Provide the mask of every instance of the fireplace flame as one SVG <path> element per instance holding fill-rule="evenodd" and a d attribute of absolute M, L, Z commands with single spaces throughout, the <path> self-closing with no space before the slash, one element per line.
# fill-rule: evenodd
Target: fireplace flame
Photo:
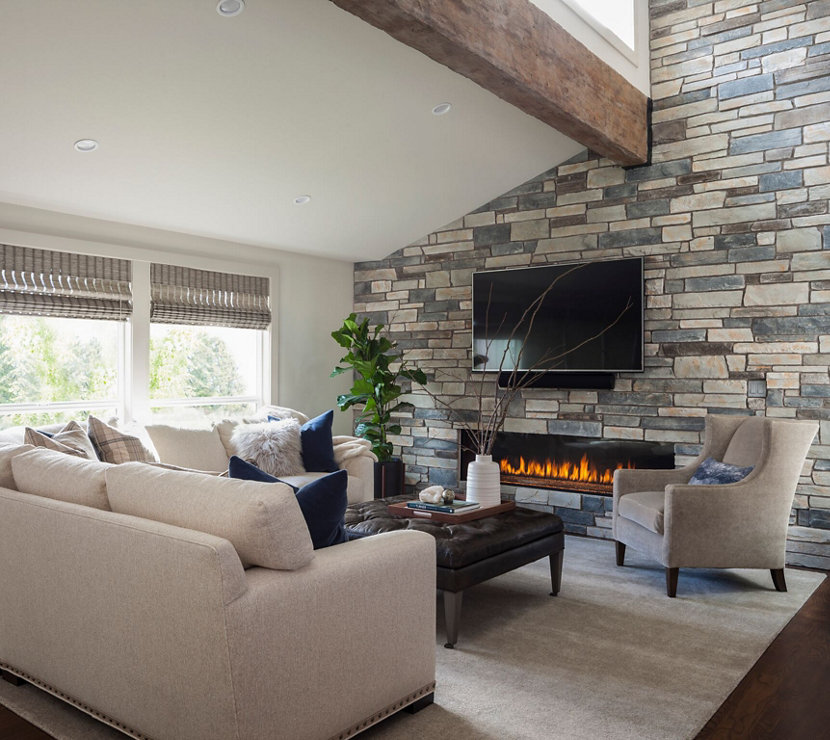
<path fill-rule="evenodd" d="M 526 460 L 520 456 L 518 465 L 513 465 L 507 458 L 499 461 L 500 469 L 503 474 L 517 476 L 564 480 L 587 483 L 612 484 L 614 471 L 607 468 L 601 471 L 589 461 L 587 454 L 583 455 L 577 464 L 570 461 L 560 462 L 548 459 L 541 462 L 534 460 Z M 635 467 L 629 460 L 626 464 L 618 463 L 614 469 L 626 468 L 631 469 Z"/>

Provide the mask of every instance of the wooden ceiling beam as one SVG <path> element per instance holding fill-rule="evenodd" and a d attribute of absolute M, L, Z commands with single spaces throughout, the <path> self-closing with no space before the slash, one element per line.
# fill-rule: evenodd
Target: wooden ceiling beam
<path fill-rule="evenodd" d="M 568 33 L 545 13 L 527 0 L 331 0 L 338 6 L 478 84 L 501 98 L 618 164 L 626 166 L 646 163 L 648 156 L 648 98 Z"/>

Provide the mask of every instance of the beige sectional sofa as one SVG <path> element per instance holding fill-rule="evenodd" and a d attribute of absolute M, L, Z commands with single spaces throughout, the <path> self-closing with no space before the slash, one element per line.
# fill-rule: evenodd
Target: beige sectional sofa
<path fill-rule="evenodd" d="M 237 480 L 157 468 L 141 463 L 111 465 L 26 446 L 0 447 L 0 669 L 39 686 L 134 737 L 179 740 L 249 740 L 347 738 L 406 705 L 427 703 L 433 690 L 435 670 L 435 547 L 431 536 L 413 531 L 388 533 L 314 551 L 296 497 L 288 486 Z"/>
<path fill-rule="evenodd" d="M 232 440 L 232 433 L 238 424 L 253 423 L 264 420 L 268 414 L 295 418 L 301 425 L 310 419 L 304 414 L 296 410 L 277 406 L 268 406 L 260 410 L 256 416 L 241 419 L 225 420 L 209 426 L 196 428 L 159 424 L 153 424 L 142 427 L 133 424 L 127 427 L 127 431 L 150 441 L 162 463 L 194 470 L 219 473 L 227 470 L 230 456 L 236 452 Z M 335 459 L 341 469 L 347 470 L 348 476 L 347 498 L 349 504 L 371 500 L 374 496 L 374 464 L 376 457 L 371 451 L 371 443 L 356 437 L 344 435 L 333 437 Z M 0 431 L 0 444 L 22 444 L 24 440 L 24 426 Z M 283 480 L 294 486 L 299 487 L 326 474 L 309 472 L 291 476 L 282 476 Z M 52 434 L 62 428 L 64 424 L 52 424 L 38 427 Z"/>

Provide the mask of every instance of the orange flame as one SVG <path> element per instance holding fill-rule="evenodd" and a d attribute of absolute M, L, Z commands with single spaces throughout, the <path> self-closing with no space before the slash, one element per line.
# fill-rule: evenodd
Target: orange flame
<path fill-rule="evenodd" d="M 501 472 L 508 475 L 575 481 L 589 483 L 611 484 L 613 480 L 613 470 L 607 469 L 600 471 L 589 460 L 585 453 L 577 464 L 567 461 L 563 462 L 547 459 L 542 462 L 531 460 L 526 461 L 523 456 L 519 458 L 519 464 L 515 467 L 507 458 L 499 461 Z M 625 467 L 631 469 L 635 467 L 629 460 L 626 464 L 618 463 L 615 469 L 621 469 Z"/>

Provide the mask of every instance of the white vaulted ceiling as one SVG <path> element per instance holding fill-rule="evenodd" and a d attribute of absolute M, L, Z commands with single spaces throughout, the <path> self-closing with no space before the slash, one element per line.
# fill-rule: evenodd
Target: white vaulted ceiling
<path fill-rule="evenodd" d="M 216 0 L 6 0 L 0 4 L 0 101 L 0 201 L 129 224 L 136 224 L 272 248 L 329 256 L 350 261 L 379 258 L 407 244 L 578 152 L 583 147 L 453 72 L 323 0 L 247 0 L 245 13 L 229 19 L 217 15 Z M 99 141 L 97 152 L 77 153 L 72 144 L 83 137 Z M 434 117 L 431 108 L 442 102 L 453 103 L 450 114 Z M 311 195 L 307 205 L 293 205 L 295 195 Z"/>

